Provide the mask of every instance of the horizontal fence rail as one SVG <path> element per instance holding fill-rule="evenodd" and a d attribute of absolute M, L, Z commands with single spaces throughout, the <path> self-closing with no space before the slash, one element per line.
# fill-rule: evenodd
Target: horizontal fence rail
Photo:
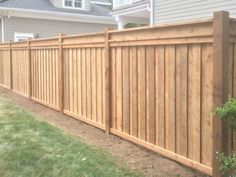
<path fill-rule="evenodd" d="M 119 31 L 113 30 L 107 30 L 102 33 L 83 35 L 66 36 L 62 35 L 52 38 L 0 44 L 0 85 L 37 102 L 92 125 L 150 149 L 190 167 L 201 171 L 209 175 L 220 176 L 219 167 L 215 152 L 230 151 L 236 148 L 235 133 L 229 130 L 222 129 L 222 123 L 215 118 L 212 112 L 213 107 L 222 104 L 226 99 L 225 95 L 235 96 L 235 81 L 236 23 L 233 19 L 229 19 L 228 12 L 219 12 L 214 15 L 214 20 L 208 20 L 154 27 L 137 28 Z M 226 133 L 227 137 L 223 137 Z"/>

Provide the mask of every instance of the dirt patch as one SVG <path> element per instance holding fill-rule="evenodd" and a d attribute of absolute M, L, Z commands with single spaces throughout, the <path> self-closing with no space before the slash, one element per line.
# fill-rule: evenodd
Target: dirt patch
<path fill-rule="evenodd" d="M 93 127 L 78 120 L 72 118 L 68 116 L 62 115 L 58 112 L 46 107 L 36 103 L 28 99 L 13 93 L 5 89 L 0 87 L 0 95 L 6 98 L 10 101 L 21 107 L 27 111 L 32 112 L 40 117 L 45 121 L 67 132 L 72 135 L 79 137 L 89 144 L 100 148 L 111 153 L 118 159 L 118 163 L 127 165 L 131 169 L 139 170 L 143 174 L 148 177 L 206 177 L 208 176 L 195 171 L 185 167 L 154 152 L 150 151 L 126 141 L 116 136 L 111 135 L 107 136 L 103 131 Z"/>

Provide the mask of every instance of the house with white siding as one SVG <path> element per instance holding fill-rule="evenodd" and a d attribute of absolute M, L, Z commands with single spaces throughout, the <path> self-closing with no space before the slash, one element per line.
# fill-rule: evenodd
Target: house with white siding
<path fill-rule="evenodd" d="M 213 13 L 217 11 L 229 11 L 231 17 L 236 17 L 236 0 L 113 0 L 113 12 L 111 13 L 116 19 L 119 29 L 122 29 L 125 25 L 125 24 L 134 22 L 134 23 L 150 25 L 157 25 L 187 21 L 210 18 L 213 17 Z"/>
<path fill-rule="evenodd" d="M 132 23 L 147 25 L 152 25 L 152 19 L 151 17 L 153 12 L 151 7 L 152 3 L 152 0 L 113 0 L 113 10 L 111 13 L 112 16 L 115 17 L 118 27 L 118 29 L 123 29 L 127 23 Z"/>
<path fill-rule="evenodd" d="M 110 14 L 111 10 L 111 2 L 108 0 L 0 0 L 0 15 L 1 21 L 0 26 L 0 41 L 3 42 L 14 41 L 18 41 L 30 38 L 44 38 L 56 36 L 60 33 L 63 33 L 67 35 L 85 33 L 99 32 L 103 30 L 108 27 L 116 28 L 116 23 L 114 19 Z"/>

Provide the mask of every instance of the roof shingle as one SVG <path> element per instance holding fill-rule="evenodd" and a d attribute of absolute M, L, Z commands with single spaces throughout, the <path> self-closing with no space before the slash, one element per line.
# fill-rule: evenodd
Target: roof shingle
<path fill-rule="evenodd" d="M 5 0 L 7 1 L 0 2 L 0 7 L 11 8 L 23 9 L 28 10 L 48 11 L 53 12 L 71 13 L 73 14 L 85 14 L 89 15 L 106 16 L 110 16 L 110 9 L 105 7 L 106 6 L 102 6 L 95 4 L 91 3 L 91 11 L 78 10 L 59 8 L 54 6 L 50 1 L 51 0 Z"/>

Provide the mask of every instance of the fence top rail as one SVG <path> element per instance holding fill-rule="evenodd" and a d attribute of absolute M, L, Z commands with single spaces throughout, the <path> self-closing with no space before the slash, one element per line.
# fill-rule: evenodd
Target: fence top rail
<path fill-rule="evenodd" d="M 31 39 L 28 41 L 32 42 L 43 41 L 47 41 L 56 40 L 59 38 L 57 37 L 52 37 L 48 38 L 43 38 Z"/>
<path fill-rule="evenodd" d="M 97 36 L 104 35 L 104 32 L 98 32 L 96 33 L 90 33 L 82 34 L 72 35 L 68 35 L 62 36 L 62 39 L 74 38 L 79 37 L 84 37 Z"/>
<path fill-rule="evenodd" d="M 11 44 L 12 43 L 7 42 L 9 43 L 0 43 L 0 48 L 9 48 Z"/>
<path fill-rule="evenodd" d="M 168 28 L 180 26 L 195 25 L 205 23 L 209 23 L 213 22 L 213 18 L 205 18 L 207 19 L 195 20 L 187 21 L 172 23 L 160 25 L 149 26 L 141 27 L 137 27 L 128 29 L 118 30 L 111 30 L 108 32 L 112 34 L 115 33 L 130 32 L 134 31 L 149 30 L 161 28 Z"/>

